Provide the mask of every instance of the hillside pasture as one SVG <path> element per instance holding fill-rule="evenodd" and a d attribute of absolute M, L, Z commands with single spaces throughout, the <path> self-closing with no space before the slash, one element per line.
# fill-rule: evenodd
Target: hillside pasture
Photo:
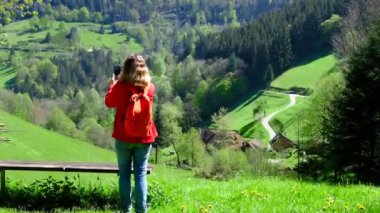
<path fill-rule="evenodd" d="M 253 114 L 253 110 L 259 101 L 266 103 L 265 104 L 264 116 L 270 114 L 270 113 L 279 109 L 286 105 L 289 101 L 289 96 L 282 94 L 278 94 L 263 92 L 258 93 L 260 94 L 254 94 L 246 101 L 231 111 L 227 114 L 227 118 L 229 126 L 227 126 L 231 129 L 239 131 L 244 137 L 249 138 L 256 138 L 260 139 L 265 142 L 269 141 L 269 136 L 268 134 L 261 124 L 260 121 L 255 119 Z"/>
<path fill-rule="evenodd" d="M 0 142 L 0 159 L 5 160 L 46 161 L 71 162 L 83 162 L 116 163 L 116 154 L 112 151 L 97 147 L 89 143 L 61 135 L 34 125 L 11 115 L 3 111 L 0 111 L 1 122 L 5 124 L 5 128 L 9 131 L 5 132 L 4 137 L 10 139 L 10 142 Z M 58 178 L 63 178 L 65 175 L 70 176 L 75 176 L 78 174 L 72 173 L 50 172 L 40 172 L 8 171 L 7 176 L 8 178 L 22 181 L 26 183 L 32 182 L 36 179 L 42 179 L 51 176 Z M 98 176 L 104 181 L 109 183 L 116 181 L 116 174 L 87 174 L 81 173 L 80 176 L 82 181 L 96 181 Z"/>
<path fill-rule="evenodd" d="M 7 63 L 4 63 L 0 64 L 0 88 L 4 88 L 7 82 L 15 77 L 16 72 L 14 68 L 12 67 Z"/>
<path fill-rule="evenodd" d="M 227 115 L 229 122 L 229 128 L 240 132 L 245 138 L 256 138 L 262 140 L 265 144 L 269 139 L 269 135 L 262 125 L 259 120 L 255 120 L 253 114 L 253 109 L 260 102 L 264 102 L 265 104 L 264 116 L 268 115 L 273 112 L 287 106 L 290 100 L 287 94 L 277 94 L 260 91 L 256 92 L 232 109 Z M 270 88 L 275 88 L 286 91 L 294 87 L 308 88 L 313 90 L 321 78 L 329 73 L 335 67 L 336 59 L 332 54 L 328 54 L 312 59 L 286 71 L 271 83 Z M 272 120 L 275 119 L 279 120 L 284 126 L 284 134 L 288 136 L 292 139 L 296 138 L 297 129 L 295 123 L 295 117 L 297 113 L 305 108 L 307 104 L 307 98 L 297 98 L 297 102 L 295 106 L 289 108 L 277 114 Z"/>
<path fill-rule="evenodd" d="M 274 80 L 271 84 L 272 87 L 280 88 L 285 89 L 289 89 L 293 87 L 298 87 L 314 89 L 320 79 L 335 67 L 336 62 L 336 58 L 331 54 L 330 55 L 326 55 L 311 61 L 304 64 L 301 64 L 288 70 Z"/>
<path fill-rule="evenodd" d="M 309 105 L 309 100 L 305 97 L 297 97 L 296 100 L 297 101 L 296 105 L 278 113 L 274 118 L 281 122 L 283 126 L 283 135 L 285 136 L 293 141 L 297 141 L 298 139 L 298 135 L 302 135 L 303 134 L 298 134 L 298 127 L 302 125 L 304 113 L 305 108 Z M 274 125 L 273 118 L 269 123 L 272 128 L 276 131 L 276 125 Z M 299 130 L 302 131 L 302 129 Z"/>

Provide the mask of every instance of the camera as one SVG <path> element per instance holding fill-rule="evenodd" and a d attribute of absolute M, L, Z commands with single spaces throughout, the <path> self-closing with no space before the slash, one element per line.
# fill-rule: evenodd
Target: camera
<path fill-rule="evenodd" d="M 121 70 L 121 66 L 117 65 L 115 65 L 113 69 L 113 72 L 115 76 L 118 76 L 120 74 Z"/>

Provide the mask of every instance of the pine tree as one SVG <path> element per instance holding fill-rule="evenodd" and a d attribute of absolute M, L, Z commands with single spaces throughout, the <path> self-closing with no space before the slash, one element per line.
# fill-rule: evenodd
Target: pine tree
<path fill-rule="evenodd" d="M 378 99 L 378 95 L 380 91 L 380 52 L 380 24 L 369 37 L 367 44 L 353 54 L 348 63 L 348 70 L 345 74 L 346 86 L 341 95 L 336 98 L 333 102 L 335 108 L 331 118 L 331 122 L 327 127 L 326 132 L 327 146 L 325 159 L 327 172 L 333 171 L 335 175 L 335 180 L 349 174 L 354 174 L 359 181 L 376 183 L 380 184 L 380 105 Z"/>

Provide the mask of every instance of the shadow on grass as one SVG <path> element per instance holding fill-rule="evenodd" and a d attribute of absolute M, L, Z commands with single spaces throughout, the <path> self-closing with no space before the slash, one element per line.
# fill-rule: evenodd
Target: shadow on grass
<path fill-rule="evenodd" d="M 311 54 L 305 57 L 299 59 L 292 67 L 294 67 L 306 65 L 316 60 L 321 58 L 326 57 L 332 54 L 332 50 L 331 48 L 327 48 L 323 50 L 314 54 Z"/>
<path fill-rule="evenodd" d="M 248 137 L 252 135 L 255 130 L 254 127 L 258 122 L 256 119 L 255 121 L 253 121 L 242 127 L 239 131 L 240 135 L 242 135 L 244 137 Z"/>
<path fill-rule="evenodd" d="M 246 100 L 243 104 L 239 104 L 241 105 L 237 107 L 236 108 L 237 113 L 239 111 L 250 104 L 257 99 L 263 94 L 263 91 L 256 91 L 253 93 L 251 93 L 250 97 L 251 96 L 248 100 L 246 99 L 244 100 Z"/>
<path fill-rule="evenodd" d="M 5 82 L 5 87 L 6 89 L 10 89 L 14 88 L 14 87 L 16 83 L 16 79 L 14 78 L 11 79 Z"/>
<path fill-rule="evenodd" d="M 15 69 L 13 68 L 14 69 L 10 69 L 4 72 L 2 72 L 0 73 L 0 77 L 4 77 L 9 75 L 15 73 Z M 8 69 L 8 68 L 9 67 L 5 68 Z"/>

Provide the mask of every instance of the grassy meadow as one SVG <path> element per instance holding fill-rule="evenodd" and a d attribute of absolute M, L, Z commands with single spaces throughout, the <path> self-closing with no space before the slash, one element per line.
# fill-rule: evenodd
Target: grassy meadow
<path fill-rule="evenodd" d="M 379 188 L 368 186 L 343 186 L 314 183 L 302 182 L 277 178 L 261 177 L 240 177 L 227 181 L 216 181 L 193 178 L 191 173 L 184 172 L 169 168 L 161 168 L 167 171 L 158 170 L 150 177 L 150 181 L 156 181 L 164 185 L 168 195 L 172 197 L 173 201 L 172 205 L 163 206 L 153 210 L 152 212 L 376 212 L 380 211 L 380 192 Z"/>
<path fill-rule="evenodd" d="M 308 105 L 309 101 L 307 97 L 297 97 L 296 100 L 296 105 L 278 113 L 277 115 L 273 118 L 278 120 L 282 123 L 283 127 L 283 134 L 290 139 L 294 141 L 297 141 L 298 137 L 298 124 L 304 121 L 302 119 L 303 115 L 304 111 L 303 111 Z M 275 131 L 276 129 L 274 124 L 273 126 L 273 122 L 268 122 Z"/>
<path fill-rule="evenodd" d="M 16 73 L 15 69 L 10 66 L 6 63 L 2 63 L 4 64 L 0 64 L 0 88 L 4 88 L 7 82 L 13 78 L 14 78 Z"/>
<path fill-rule="evenodd" d="M 276 87 L 284 89 L 289 89 L 292 87 L 300 87 L 314 89 L 320 79 L 325 75 L 329 73 L 334 67 L 336 63 L 336 59 L 332 54 L 323 56 L 314 60 L 305 62 L 299 65 L 288 70 L 274 80 L 271 84 L 272 87 Z"/>
<path fill-rule="evenodd" d="M 3 111 L 0 111 L 0 122 L 6 124 L 5 128 L 10 131 L 6 131 L 4 136 L 12 141 L 8 142 L 0 142 L 0 160 L 19 160 L 42 161 L 75 162 L 93 162 L 116 163 L 116 157 L 114 152 L 97 147 L 89 143 L 70 138 L 34 125 L 11 115 Z M 7 171 L 7 178 L 20 180 L 27 183 L 32 182 L 36 179 L 42 179 L 51 176 L 57 178 L 61 178 L 67 175 L 77 175 L 73 173 L 47 172 L 33 172 L 11 171 Z M 107 182 L 116 180 L 116 174 L 90 174 L 80 173 L 81 180 L 86 181 L 96 180 L 98 175 Z"/>
<path fill-rule="evenodd" d="M 259 120 L 254 120 L 253 109 L 259 101 L 263 101 L 266 103 L 265 112 L 265 116 L 276 110 L 280 109 L 285 106 L 289 103 L 289 96 L 282 94 L 277 94 L 265 92 L 261 92 L 258 94 L 254 94 L 251 98 L 244 102 L 239 106 L 235 108 L 227 114 L 227 118 L 230 129 L 238 130 L 244 137 L 249 138 L 258 138 L 264 141 L 269 141 L 269 135 L 264 128 Z"/>
<path fill-rule="evenodd" d="M 265 101 L 265 116 L 288 105 L 290 101 L 289 96 L 285 94 L 275 94 L 261 91 L 254 93 L 238 106 L 230 110 L 230 111 L 227 115 L 229 122 L 229 128 L 231 129 L 238 130 L 245 138 L 256 138 L 261 140 L 265 143 L 269 140 L 269 135 L 259 121 L 254 119 L 253 113 L 253 109 L 259 101 Z M 305 62 L 295 67 L 288 70 L 274 80 L 270 86 L 287 90 L 293 87 L 300 87 L 314 89 L 320 79 L 327 74 L 334 68 L 336 61 L 335 57 L 333 55 L 329 54 Z M 297 127 L 295 121 L 296 114 L 307 106 L 307 97 L 305 98 L 298 97 L 296 105 L 285 110 L 277 114 L 273 119 L 279 120 L 284 126 L 284 134 L 295 141 L 297 134 Z"/>
<path fill-rule="evenodd" d="M 213 212 L 217 213 L 222 212 L 230 213 L 261 212 L 353 212 L 373 212 L 375 213 L 380 211 L 380 190 L 378 187 L 362 185 L 331 185 L 324 183 L 313 183 L 304 181 L 300 181 L 277 177 L 263 177 L 241 176 L 230 180 L 224 181 L 209 180 L 195 177 L 192 171 L 181 170 L 176 168 L 160 165 L 156 165 L 153 172 L 148 178 L 148 183 L 158 183 L 164 190 L 166 203 L 148 211 L 151 212 L 161 213 L 174 212 Z M 15 212 L 15 209 L 0 209 L 0 212 Z M 97 212 L 115 212 L 111 210 L 100 210 Z M 93 212 L 93 210 L 82 210 L 77 212 Z"/>

